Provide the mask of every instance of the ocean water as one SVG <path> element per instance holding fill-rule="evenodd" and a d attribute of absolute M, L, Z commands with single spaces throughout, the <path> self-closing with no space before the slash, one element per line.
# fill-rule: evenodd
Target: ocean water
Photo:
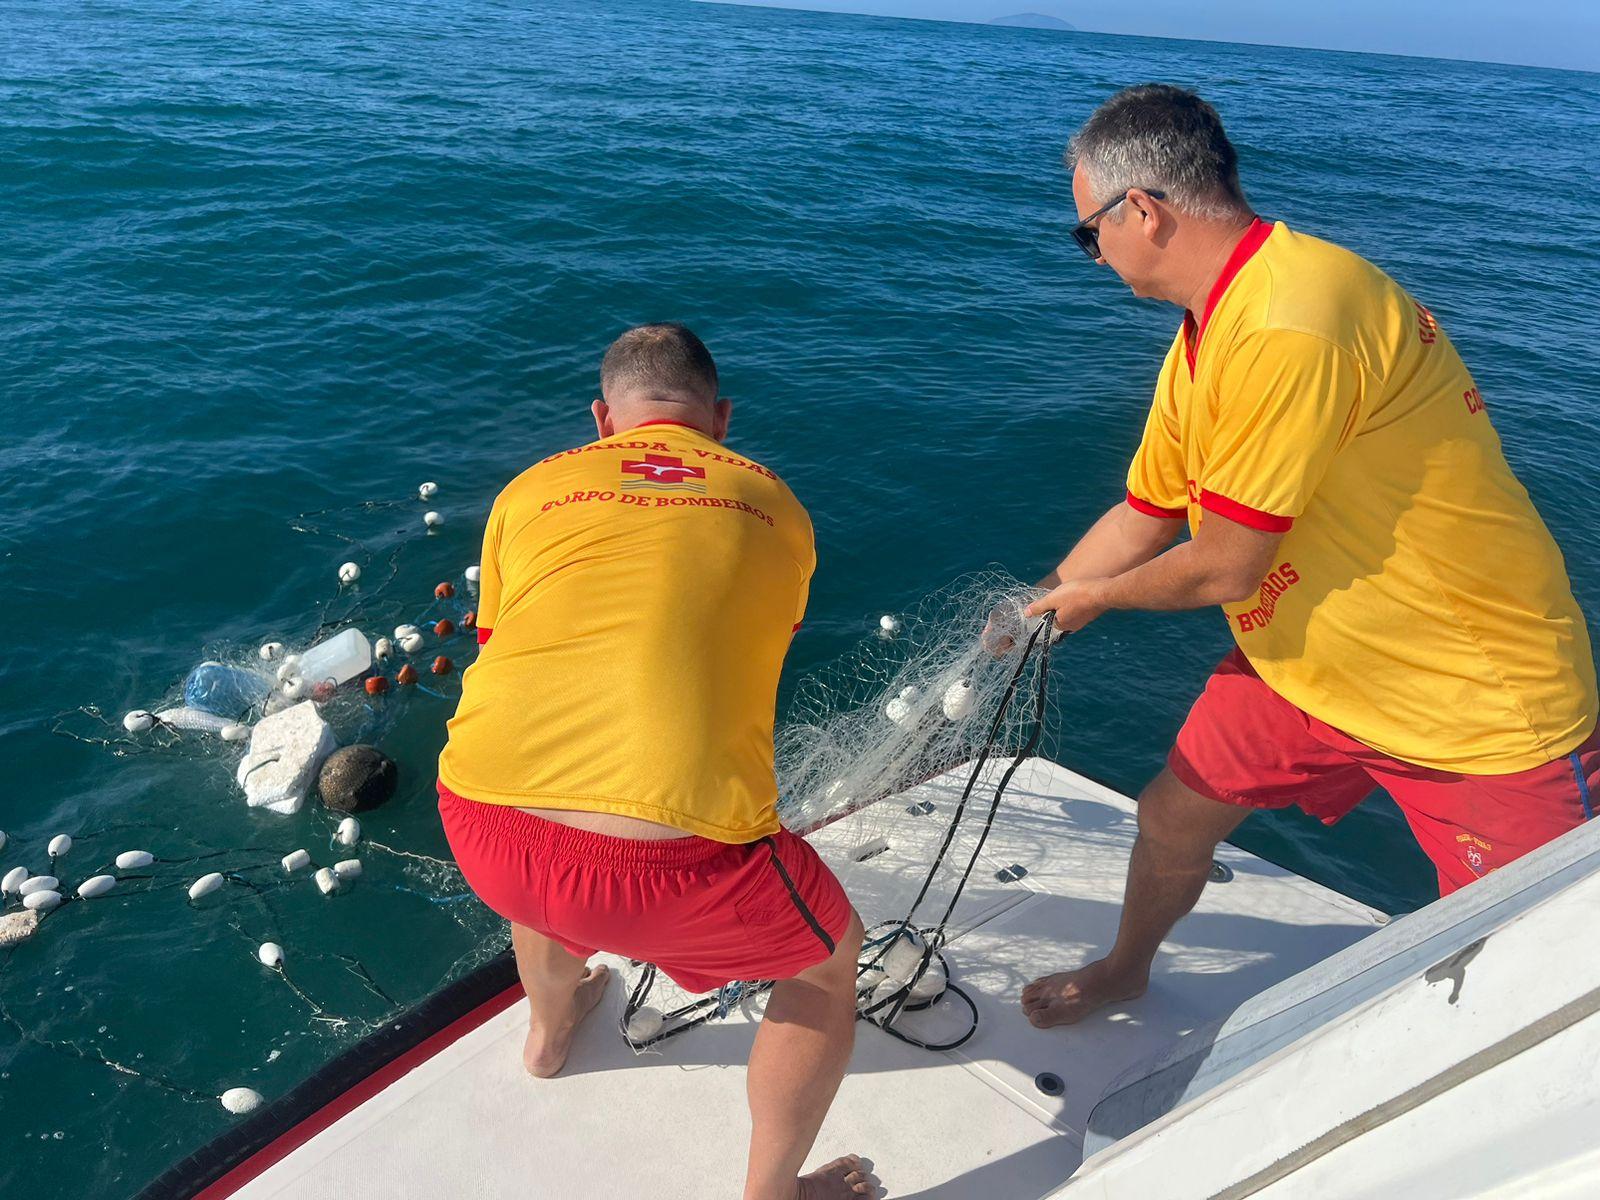
<path fill-rule="evenodd" d="M 98 1198 L 125 1195 L 231 1122 L 213 1097 L 236 1084 L 278 1096 L 398 1005 L 416 1001 L 497 943 L 498 931 L 449 890 L 429 787 L 455 680 L 341 713 L 345 734 L 379 734 L 403 770 L 400 796 L 368 818 L 367 880 L 337 901 L 271 884 L 277 856 L 301 844 L 331 862 L 325 813 L 282 818 L 245 811 L 221 748 L 133 752 L 106 718 L 162 701 L 195 662 L 273 638 L 298 643 L 347 615 L 375 630 L 437 612 L 431 588 L 476 560 L 482 519 L 496 490 L 538 456 L 587 440 L 598 356 L 616 331 L 647 318 L 689 321 L 711 345 L 736 408 L 731 443 L 780 471 L 813 511 L 822 560 L 792 668 L 828 662 L 886 613 L 988 563 L 1036 577 L 1115 500 L 1177 312 L 1137 300 L 1072 247 L 1063 141 L 1095 103 L 1120 85 L 1157 78 L 1195 85 L 1223 110 L 1258 210 L 1367 254 L 1433 308 L 1473 368 L 1510 457 L 1560 541 L 1586 612 L 1600 604 L 1593 407 L 1600 376 L 1583 312 L 1600 260 L 1595 159 L 1600 77 L 1522 68 L 626 0 L 427 4 L 12 0 L 0 44 L 0 577 L 12 611 L 0 647 L 0 866 L 43 867 L 50 834 L 79 836 L 60 873 L 72 883 L 131 845 L 171 860 L 102 902 L 67 906 L 0 963 L 0 1193 L 29 1185 Z M 1128 792 L 1150 777 L 1229 634 L 1216 614 L 1110 616 L 1061 648 L 1057 759 Z M 1430 900 L 1433 878 L 1393 807 L 1376 800 L 1330 831 L 1289 813 L 1251 817 L 1240 844 L 1396 912 Z M 183 899 L 203 860 L 250 879 L 203 908 Z M 254 962 L 256 941 L 283 938 L 298 994 Z M 436 479 L 445 526 L 425 535 L 414 490 Z M 367 568 L 361 588 L 340 592 L 333 573 L 348 558 Z"/>

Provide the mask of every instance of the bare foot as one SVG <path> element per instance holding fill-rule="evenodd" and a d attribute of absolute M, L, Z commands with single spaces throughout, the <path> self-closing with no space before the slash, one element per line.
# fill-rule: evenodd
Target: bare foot
<path fill-rule="evenodd" d="M 588 969 L 575 990 L 571 1018 L 558 1027 L 546 1030 L 530 1026 L 524 1049 L 524 1064 L 529 1073 L 540 1078 L 548 1078 L 558 1074 L 565 1064 L 573 1037 L 579 1025 L 602 997 L 609 979 L 609 968 L 603 964 Z"/>
<path fill-rule="evenodd" d="M 797 1200 L 849 1200 L 853 1197 L 875 1196 L 878 1190 L 867 1165 L 856 1155 L 846 1155 L 800 1178 L 798 1182 Z"/>
<path fill-rule="evenodd" d="M 1039 1028 L 1076 1023 L 1105 1005 L 1141 997 L 1148 988 L 1148 973 L 1132 977 L 1113 975 L 1107 965 L 1108 959 L 1100 959 L 1074 971 L 1052 974 L 1035 980 L 1024 988 L 1021 995 L 1022 1008 L 1030 1023 Z"/>

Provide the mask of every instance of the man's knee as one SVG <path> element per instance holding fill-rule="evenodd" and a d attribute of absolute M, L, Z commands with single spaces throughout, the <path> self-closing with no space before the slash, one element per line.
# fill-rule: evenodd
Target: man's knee
<path fill-rule="evenodd" d="M 1231 833 L 1250 811 L 1246 808 L 1216 801 L 1195 791 L 1184 784 L 1165 768 L 1140 794 L 1138 801 L 1138 826 L 1141 839 L 1170 852 L 1209 857 L 1216 845 Z"/>

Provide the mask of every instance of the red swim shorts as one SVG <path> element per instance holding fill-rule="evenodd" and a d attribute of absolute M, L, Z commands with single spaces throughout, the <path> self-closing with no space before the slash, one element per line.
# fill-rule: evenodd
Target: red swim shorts
<path fill-rule="evenodd" d="M 1381 785 L 1397 803 L 1419 843 L 1436 868 L 1443 896 L 1570 830 L 1593 815 L 1592 798 L 1600 800 L 1600 730 L 1571 753 L 1544 765 L 1504 775 L 1464 775 L 1426 768 L 1388 757 L 1300 710 L 1276 694 L 1259 677 L 1238 649 L 1221 662 L 1192 708 L 1167 761 L 1178 781 L 1212 800 L 1256 808 L 1296 807 L 1332 825 Z"/>
<path fill-rule="evenodd" d="M 849 925 L 853 910 L 841 885 L 807 842 L 785 830 L 750 844 L 730 845 L 695 836 L 651 841 L 606 836 L 548 821 L 515 807 L 474 802 L 457 796 L 441 783 L 439 809 L 446 835 L 466 881 L 485 904 L 504 918 L 537 931 L 584 959 L 600 950 L 653 964 L 689 992 L 709 992 L 729 982 L 787 979 L 827 959 Z"/>

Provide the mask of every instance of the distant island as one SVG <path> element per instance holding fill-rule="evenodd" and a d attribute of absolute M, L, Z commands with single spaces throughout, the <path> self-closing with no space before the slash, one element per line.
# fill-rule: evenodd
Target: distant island
<path fill-rule="evenodd" d="M 991 25 L 1069 31 L 1076 31 L 1076 27 L 1065 21 L 1055 17 L 1038 13 L 1023 13 L 1008 16 L 994 18 L 987 22 Z"/>

